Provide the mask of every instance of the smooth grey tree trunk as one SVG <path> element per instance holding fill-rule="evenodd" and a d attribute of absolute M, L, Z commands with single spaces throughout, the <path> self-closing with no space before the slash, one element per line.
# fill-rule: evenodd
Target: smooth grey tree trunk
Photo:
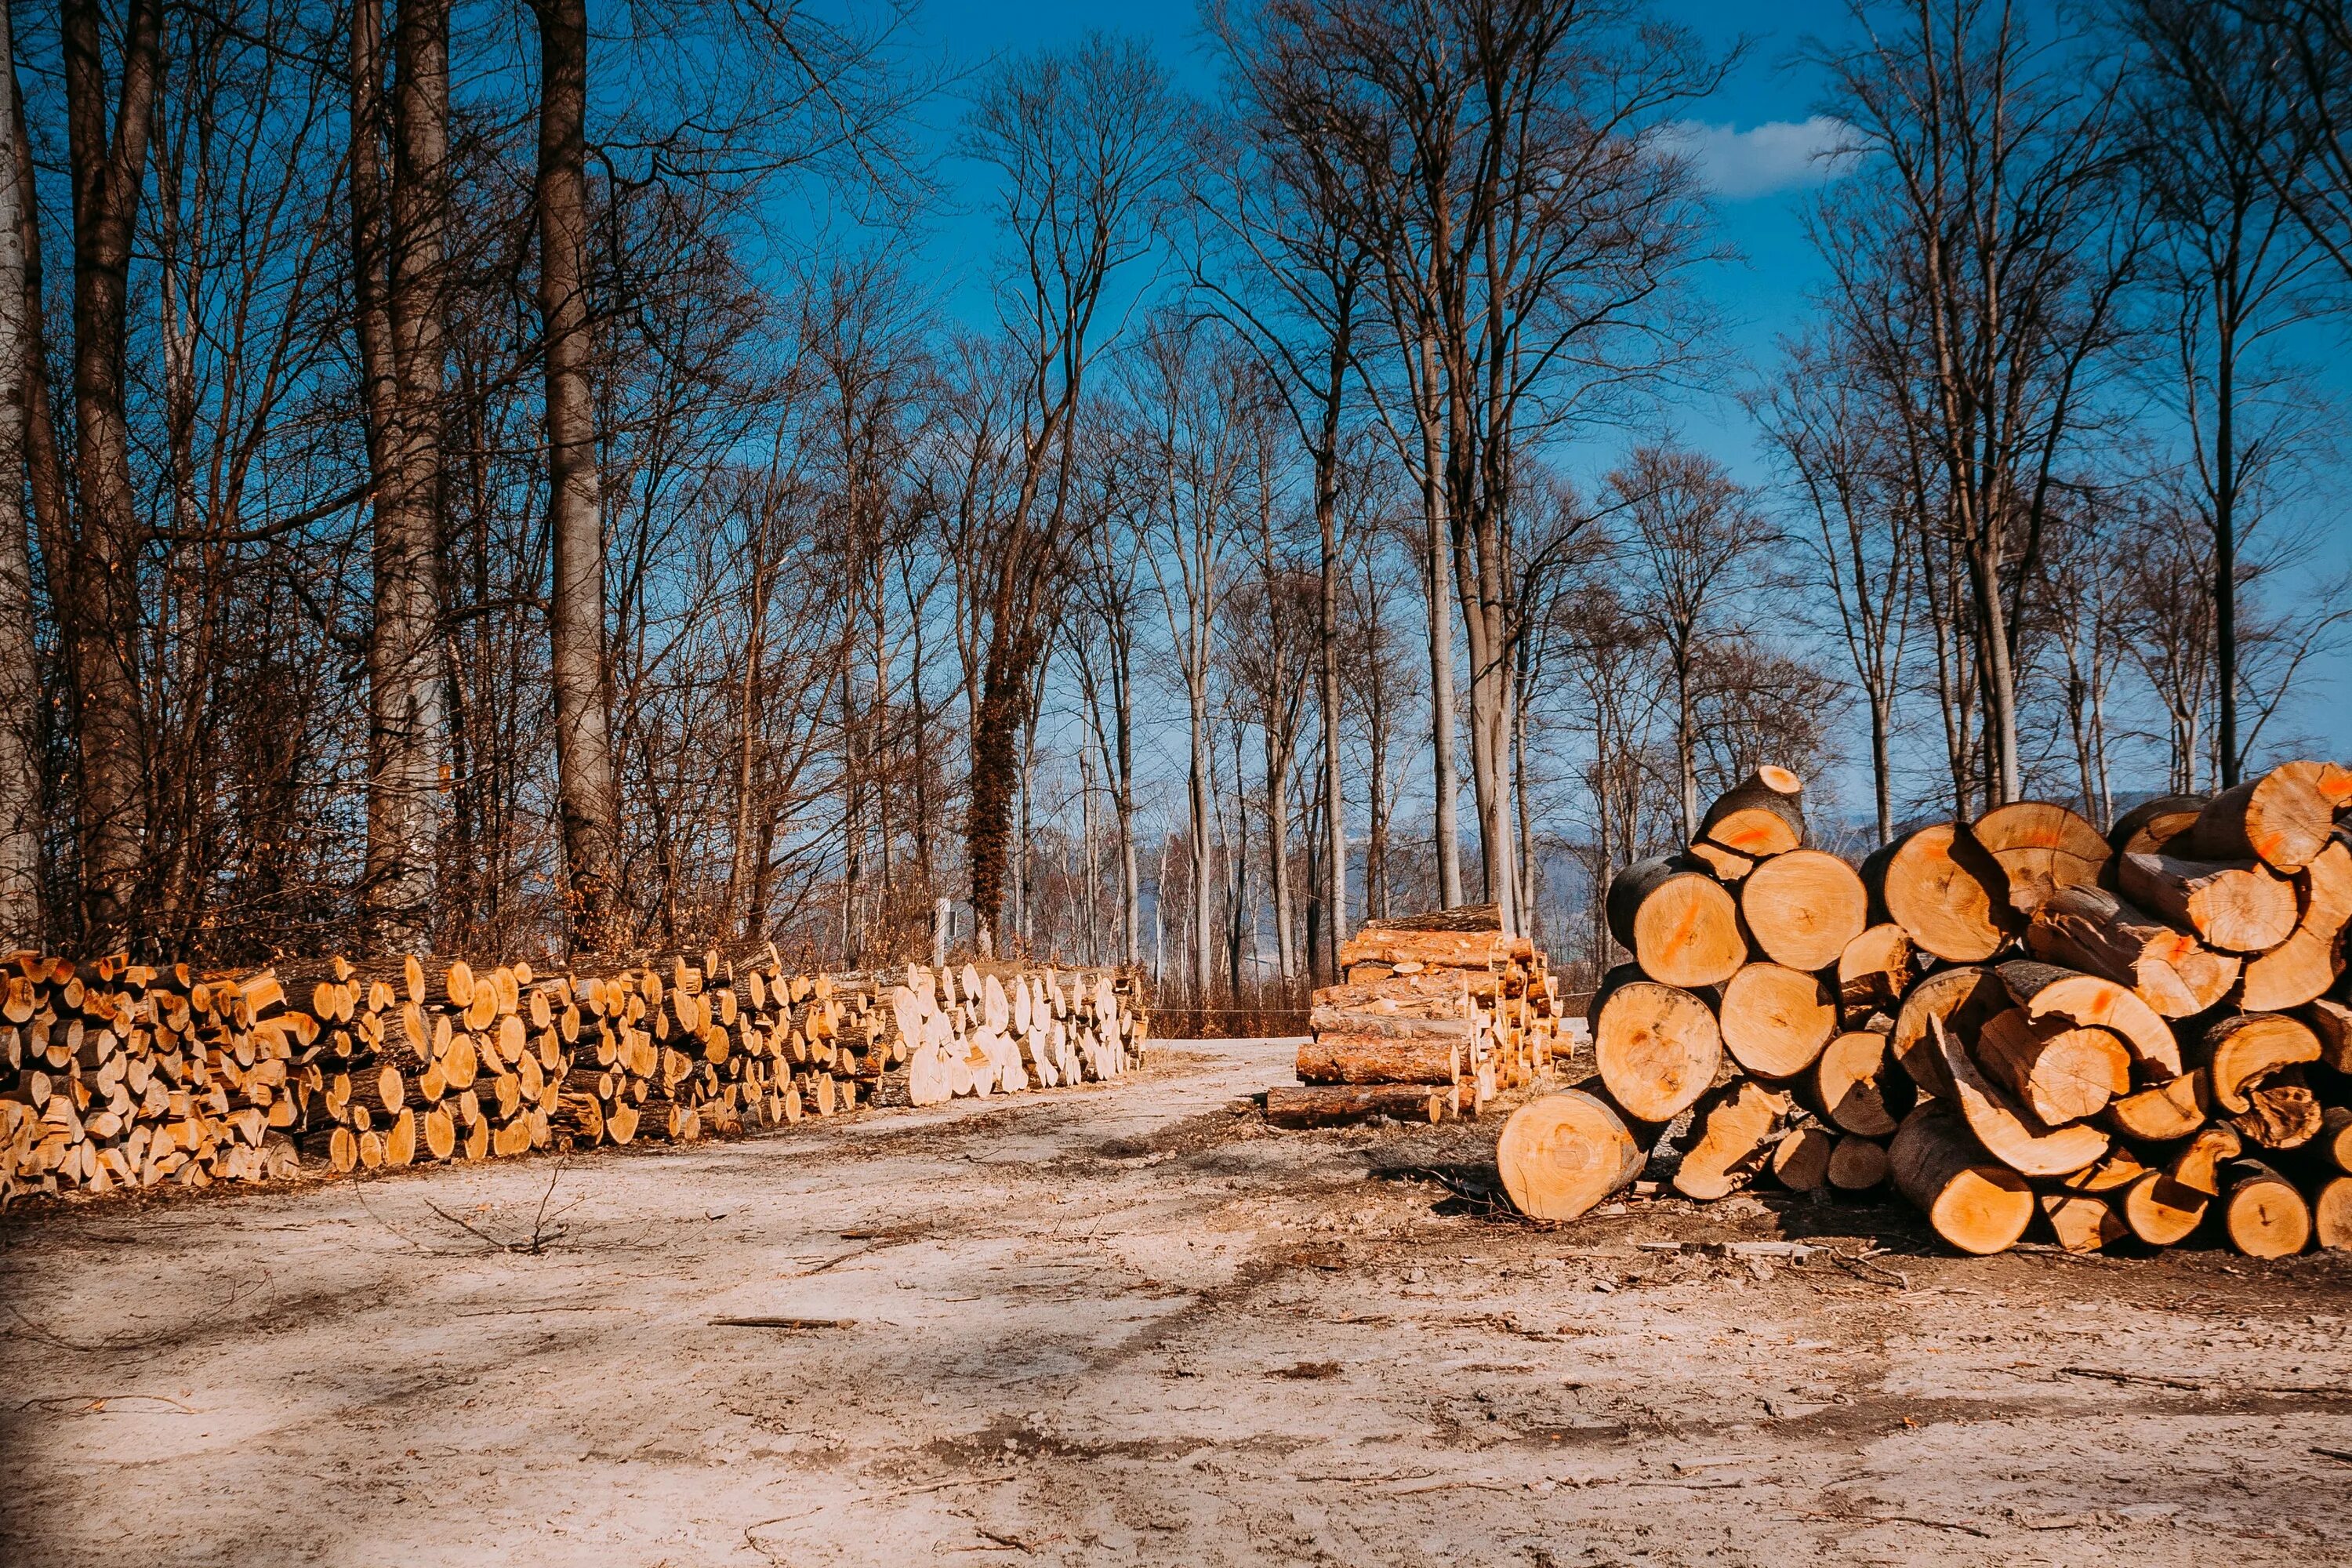
<path fill-rule="evenodd" d="M 565 894 L 572 946 L 595 952 L 611 946 L 617 934 L 618 809 L 610 736 L 602 512 L 589 363 L 593 343 L 586 279 L 587 210 L 584 124 L 588 47 L 584 0 L 536 0 L 541 68 L 537 205 L 550 485 L 549 517 L 553 562 L 551 641 L 558 772 L 558 809 L 566 872 Z"/>

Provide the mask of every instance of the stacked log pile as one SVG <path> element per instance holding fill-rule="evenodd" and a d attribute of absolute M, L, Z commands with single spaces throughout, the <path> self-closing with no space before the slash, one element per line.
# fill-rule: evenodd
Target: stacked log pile
<path fill-rule="evenodd" d="M 1704 1201 L 1768 1180 L 1801 1192 L 1895 1185 L 1951 1245 L 1974 1254 L 2003 1251 L 2039 1223 L 2061 1247 L 2087 1252 L 2125 1240 L 2171 1246 L 2209 1225 L 2241 1251 L 2259 1258 L 2352 1244 L 2352 994 L 2346 978 L 2352 913 L 2352 769 L 2297 761 L 2210 797 L 2163 797 L 2127 813 L 2105 837 L 2068 807 L 2030 801 L 1908 833 L 1856 867 L 1806 846 L 1800 780 L 1768 767 L 1716 803 L 1688 854 L 1630 867 L 1610 889 L 1611 929 L 1634 959 L 1607 975 L 1591 1009 L 1595 1075 L 1582 1089 L 1530 1104 L 1506 1129 L 1497 1157 L 1514 1202 L 1538 1218 L 1573 1218 L 1629 1184 L 1684 1114 L 1672 1187 Z"/>
<path fill-rule="evenodd" d="M 757 954 L 616 963 L 541 976 L 527 965 L 404 964 L 377 973 L 339 960 L 237 974 L 206 974 L 110 957 L 91 964 L 24 952 L 0 962 L 0 1202 L 11 1195 L 263 1180 L 316 1167 L 328 1172 L 509 1157 L 538 1150 L 730 1134 L 879 1103 L 927 1104 L 952 1096 L 1112 1079 L 1141 1063 L 1149 1026 L 1132 980 L 1106 972 L 1012 969 L 935 974 L 924 968 L 839 977 L 790 972 L 771 946 Z"/>
<path fill-rule="evenodd" d="M 1277 1086 L 1266 1093 L 1266 1118 L 1277 1126 L 1336 1126 L 1377 1115 L 1432 1122 L 1476 1114 L 1497 1094 L 1523 1085 L 1548 1070 L 1558 1031 L 1559 987 L 1530 940 L 1503 934 L 1496 906 L 1488 904 L 1364 925 L 1339 951 L 1344 983 L 1317 990 L 1309 1020 L 1313 1037 L 1299 1048 L 1296 1069 L 1301 1087 Z"/>

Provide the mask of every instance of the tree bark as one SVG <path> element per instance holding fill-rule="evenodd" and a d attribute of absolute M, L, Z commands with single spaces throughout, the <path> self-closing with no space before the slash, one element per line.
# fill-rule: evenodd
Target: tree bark
<path fill-rule="evenodd" d="M 103 7 L 93 0 L 62 0 L 59 7 L 72 191 L 76 519 L 72 532 L 71 603 L 62 607 L 81 775 L 79 805 L 85 940 L 98 952 L 128 939 L 143 892 L 147 863 L 146 731 L 142 716 L 137 570 L 146 537 L 131 480 L 124 378 L 129 271 L 160 68 L 161 0 L 134 0 L 120 39 L 120 83 L 110 128 L 108 110 Z"/>
<path fill-rule="evenodd" d="M 1463 902 L 1457 805 L 1458 784 L 1454 751 L 1455 712 L 1448 585 L 1448 501 L 1435 412 L 1426 405 L 1435 397 L 1433 350 L 1425 336 L 1422 345 L 1421 419 L 1423 429 L 1423 479 L 1426 534 L 1429 653 L 1431 678 L 1433 824 L 1442 908 L 1454 908 Z"/>
<path fill-rule="evenodd" d="M 23 476 L 26 471 L 31 380 L 44 370 L 33 356 L 28 315 L 38 304 L 26 291 L 26 223 L 32 209 L 31 169 L 20 157 L 14 130 L 19 112 L 10 6 L 0 0 L 0 134 L 8 138 L 0 150 L 0 940 L 14 947 L 45 948 L 41 895 L 40 678 L 34 633 L 37 614 Z"/>
<path fill-rule="evenodd" d="M 352 11 L 352 178 L 357 303 L 374 498 L 374 612 L 368 649 L 371 731 L 363 942 L 376 953 L 429 952 L 444 777 L 445 708 L 440 662 L 441 409 L 445 354 L 441 294 L 448 218 L 448 0 L 401 0 L 396 9 L 389 201 L 378 174 L 378 134 L 383 120 L 381 12 L 372 0 L 362 0 Z"/>
<path fill-rule="evenodd" d="M 587 34 L 584 0 L 535 0 L 541 67 L 537 191 L 540 250 L 539 298 L 544 342 L 550 485 L 549 521 L 553 559 L 551 638 L 558 772 L 558 807 L 566 875 L 565 901 L 574 950 L 605 951 L 617 938 L 619 821 L 609 724 L 602 510 L 589 363 L 593 347 L 586 266 L 588 201 L 585 164 Z"/>

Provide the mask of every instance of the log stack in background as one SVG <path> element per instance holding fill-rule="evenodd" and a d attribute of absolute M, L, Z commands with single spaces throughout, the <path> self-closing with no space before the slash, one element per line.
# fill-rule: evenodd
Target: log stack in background
<path fill-rule="evenodd" d="M 2309 1246 L 2352 1247 L 2352 1006 L 2345 980 L 2352 911 L 2352 769 L 2296 761 L 2209 798 L 2168 796 L 2133 809 L 2105 837 L 2067 807 L 2032 801 L 1908 833 L 1855 867 L 1806 846 L 1800 780 L 1768 767 L 1716 803 L 1688 854 L 1630 867 L 1611 888 L 1611 929 L 1634 959 L 1606 976 L 1591 1006 L 1595 1082 L 1527 1108 L 1497 1150 L 1506 1188 L 1527 1214 L 1572 1218 L 1631 1183 L 1676 1120 L 1688 1112 L 1672 1185 L 1684 1196 L 1712 1200 L 1762 1180 L 1801 1191 L 1895 1185 L 1955 1247 L 1983 1254 L 2014 1246 L 2038 1220 L 2062 1247 L 2089 1251 L 2126 1238 L 2168 1246 L 2210 1225 L 2243 1253 L 2273 1257 Z"/>
<path fill-rule="evenodd" d="M 1007 968 L 935 974 L 924 968 L 840 977 L 790 972 L 771 945 L 756 954 L 614 963 L 542 977 L 526 964 L 364 970 L 342 960 L 216 976 L 109 958 L 91 964 L 24 952 L 0 962 L 0 1196 L 262 1180 L 316 1166 L 330 1172 L 514 1156 L 534 1150 L 730 1134 L 879 1103 L 929 1104 L 958 1095 L 1112 1079 L 1141 1063 L 1149 1026 L 1132 980 L 1108 972 Z"/>
<path fill-rule="evenodd" d="M 1310 1023 L 1314 1035 L 1298 1051 L 1296 1072 L 1301 1086 L 1268 1089 L 1265 1113 L 1272 1123 L 1293 1128 L 1339 1125 L 1377 1115 L 1432 1122 L 1477 1114 L 1495 1095 L 1525 1085 L 1548 1070 L 1558 1032 L 1559 988 L 1530 940 L 1502 933 L 1496 907 L 1491 904 L 1365 924 L 1339 951 L 1344 983 L 1315 991 Z"/>

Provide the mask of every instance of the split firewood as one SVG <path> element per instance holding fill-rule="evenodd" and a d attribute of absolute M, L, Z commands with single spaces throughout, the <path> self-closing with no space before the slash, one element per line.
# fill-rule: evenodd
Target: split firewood
<path fill-rule="evenodd" d="M 2285 1067 L 2319 1060 L 2321 1046 L 2313 1031 L 2294 1017 L 2281 1014 L 2251 1014 L 2221 1018 L 2205 1032 L 2197 1049 L 2214 1103 L 2230 1113 L 2248 1110 L 2247 1088 Z"/>
<path fill-rule="evenodd" d="M 1520 1107 L 1506 1122 L 1496 1144 L 1496 1166 L 1505 1190 L 1517 1211 L 1538 1221 L 1574 1220 L 1633 1182 L 1646 1160 L 1647 1149 L 1626 1121 L 1601 1099 L 1579 1090 L 1539 1097 Z"/>
<path fill-rule="evenodd" d="M 2168 926 L 2099 888 L 2076 886 L 2060 889 L 2042 904 L 2026 932 L 2027 944 L 2039 959 L 2095 974 L 2130 988 L 2154 1011 L 2167 1019 L 2194 1016 L 2218 1005 L 2238 981 L 2242 959 L 2205 947 L 2191 933 Z"/>
<path fill-rule="evenodd" d="M 2281 943 L 2293 932 L 2300 914 L 2294 883 L 2260 861 L 2192 861 L 2162 855 L 2132 854 L 2118 858 L 2118 887 L 2122 894 L 2167 920 L 2191 930 L 2207 944 L 2231 952 L 2256 955 Z"/>
<path fill-rule="evenodd" d="M 2314 1239 L 2320 1247 L 2331 1250 L 2352 1251 L 2352 1175 L 2338 1175 L 2319 1183 L 2313 1194 L 2311 1205 Z"/>
<path fill-rule="evenodd" d="M 1928 1024 L 1954 1091 L 1954 1100 L 1968 1126 L 1986 1151 L 2022 1175 L 2064 1175 L 2086 1167 L 2106 1154 L 2111 1143 L 2107 1133 L 2082 1123 L 2053 1128 L 2042 1123 L 1983 1077 L 1965 1048 L 1938 1018 Z"/>
<path fill-rule="evenodd" d="M 1887 1151 L 1890 1167 L 1897 1189 L 1924 1214 L 1937 1235 L 1964 1252 L 1988 1256 L 2004 1251 L 2022 1237 L 2035 1211 L 2035 1193 L 2013 1169 L 1989 1158 L 1957 1110 L 1947 1100 L 1930 1100 L 1908 1114 Z"/>
<path fill-rule="evenodd" d="M 2322 997 L 2297 1010 L 2296 1017 L 2311 1030 L 2320 1047 L 2319 1061 L 2333 1071 L 2352 1076 L 2352 1006 L 2340 999 Z"/>
<path fill-rule="evenodd" d="M 2188 1136 L 2205 1122 L 2212 1111 L 2206 1071 L 2200 1068 L 2114 1100 L 2103 1114 L 2103 1120 L 2114 1132 L 2145 1142 L 2165 1142 Z"/>
<path fill-rule="evenodd" d="M 1716 879 L 1690 860 L 1661 857 L 1635 863 L 1612 879 L 1606 902 L 1611 932 L 1648 977 L 1662 984 L 1687 988 L 1719 984 L 1735 973 L 1747 956 L 1739 923 L 1739 907 Z"/>
<path fill-rule="evenodd" d="M 1672 1179 L 1675 1187 L 1682 1195 L 1705 1201 L 1723 1197 L 1747 1184 L 1763 1168 L 1795 1108 L 1792 1097 L 1753 1079 L 1742 1078 L 1722 1087 L 1703 1099 L 1693 1117 L 1691 1141 Z"/>
<path fill-rule="evenodd" d="M 1802 781 L 1790 770 L 1767 764 L 1712 803 L 1701 821 L 1701 837 L 1723 847 L 1757 860 L 1791 851 L 1803 844 L 1806 827 L 1801 807 Z"/>
<path fill-rule="evenodd" d="M 2034 1019 L 2022 1008 L 2011 1008 L 1987 1021 L 1978 1037 L 1974 1058 L 1989 1076 L 2007 1089 L 2023 1108 L 2043 1123 L 2054 1127 L 2096 1115 L 2116 1097 L 2128 1091 L 2130 1058 L 2120 1037 L 2104 1027 L 2081 1026 L 2065 1017 Z"/>
<path fill-rule="evenodd" d="M 1867 927 L 1847 945 L 1837 960 L 1837 981 L 1842 1024 L 1850 1028 L 1863 1027 L 1874 1014 L 1893 1018 L 1917 971 L 1910 937 L 1898 923 L 1888 921 Z"/>
<path fill-rule="evenodd" d="M 2040 1205 L 2061 1246 L 2070 1252 L 2084 1253 L 2099 1250 L 2131 1234 L 2120 1207 L 2125 1191 L 2147 1173 L 2129 1151 L 2118 1151 L 2091 1168 L 2063 1178 L 2039 1194 Z"/>
<path fill-rule="evenodd" d="M 2295 1149 L 2317 1136 L 2324 1125 L 2322 1109 L 2297 1066 L 2280 1068 L 2242 1090 L 2248 1108 L 2230 1117 L 2230 1124 L 2249 1142 L 2270 1152 Z"/>
<path fill-rule="evenodd" d="M 2110 846 L 2091 824 L 2071 809 L 2055 804 L 2028 801 L 1997 806 L 1971 823 L 1971 837 L 2003 869 L 2010 904 L 2019 914 L 2031 916 L 2062 889 L 2096 885 L 2112 856 Z"/>
<path fill-rule="evenodd" d="M 2010 903 L 2005 873 L 1964 826 L 1948 823 L 1921 828 L 1873 854 L 1862 871 L 1877 907 L 1906 931 L 1919 949 L 1952 963 L 1975 963 L 1994 956 L 2004 943 L 2016 917 Z"/>
<path fill-rule="evenodd" d="M 1738 911 L 1757 948 L 1771 962 L 1791 969 L 1813 973 L 1838 963 L 1846 948 L 1861 935 L 1868 924 L 1868 895 L 1860 877 L 1844 860 L 1822 851 L 1797 848 L 1764 860 L 1741 884 Z M 1730 977 L 1728 970 L 1715 981 Z"/>
<path fill-rule="evenodd" d="M 1938 1019 L 1962 1039 L 1974 1039 L 1989 1019 L 2011 1006 L 2014 1001 L 1994 969 L 1978 965 L 1963 965 L 1937 971 L 1917 981 L 1902 1001 L 1890 1040 L 1890 1052 L 1924 1094 L 1947 1098 L 1953 1092 L 1929 1026 Z"/>
<path fill-rule="evenodd" d="M 2011 961 L 1997 968 L 2006 990 L 2037 1024 L 2062 1019 L 2082 1026 L 2105 1027 L 2121 1038 L 2133 1058 L 2144 1068 L 2168 1074 L 2179 1074 L 2183 1065 L 2178 1041 L 2171 1028 L 2134 992 L 2106 978 L 2029 961 Z"/>
<path fill-rule="evenodd" d="M 2319 1000 L 2345 973 L 2344 931 L 2352 921 L 2352 846 L 2340 837 L 2332 839 L 2296 873 L 2302 912 L 2294 931 L 2279 945 L 2246 960 L 2236 1005 L 2244 1011 L 2277 1011 Z"/>

